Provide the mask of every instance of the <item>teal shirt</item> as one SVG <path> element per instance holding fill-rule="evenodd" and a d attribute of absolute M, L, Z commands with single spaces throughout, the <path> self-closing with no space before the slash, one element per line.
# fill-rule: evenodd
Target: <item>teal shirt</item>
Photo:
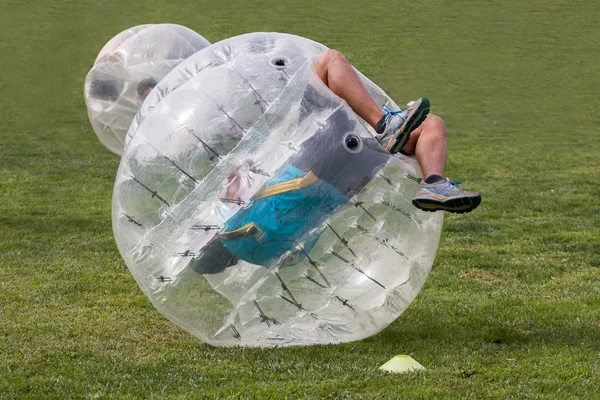
<path fill-rule="evenodd" d="M 325 220 L 342 206 L 348 203 L 348 198 L 333 186 L 319 179 L 310 172 L 306 173 L 291 165 L 287 165 L 282 173 L 268 181 L 247 207 L 238 211 L 226 224 L 223 230 L 219 235 L 224 246 L 236 257 L 250 263 L 270 267 L 276 265 L 285 252 L 292 251 L 283 263 L 289 265 L 297 264 L 304 259 L 306 253 L 310 252 L 320 237 L 322 230 L 318 230 L 307 237 L 302 237 L 314 229 L 320 227 Z M 297 245 L 302 245 L 303 252 Z"/>

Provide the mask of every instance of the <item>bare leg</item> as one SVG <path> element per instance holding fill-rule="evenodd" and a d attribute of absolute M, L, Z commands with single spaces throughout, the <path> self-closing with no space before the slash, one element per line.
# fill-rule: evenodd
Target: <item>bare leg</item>
<path fill-rule="evenodd" d="M 429 114 L 421 126 L 413 131 L 409 140 L 402 150 L 410 154 L 415 154 L 421 166 L 425 180 L 421 184 L 412 201 L 413 205 L 421 210 L 433 212 L 442 210 L 454 213 L 467 213 L 478 207 L 481 202 L 481 195 L 476 192 L 462 190 L 443 178 L 447 150 L 446 141 L 446 131 L 444 121 L 438 116 Z"/>
<path fill-rule="evenodd" d="M 384 114 L 383 110 L 377 104 L 363 84 L 351 65 L 343 55 L 339 51 L 328 49 L 320 55 L 315 67 L 315 71 L 318 76 L 329 88 L 333 92 L 348 103 L 350 107 L 368 123 L 374 128 Z"/>
<path fill-rule="evenodd" d="M 329 89 L 348 103 L 355 113 L 359 115 L 369 124 L 374 127 L 385 113 L 374 100 L 348 61 L 340 52 L 333 50 L 327 50 L 320 55 L 315 68 L 316 73 Z M 408 154 L 414 154 L 422 167 L 424 178 L 434 174 L 442 176 L 445 167 L 447 150 L 446 143 L 446 131 L 444 121 L 440 117 L 430 114 L 420 126 L 411 132 L 410 139 L 402 150 Z"/>
<path fill-rule="evenodd" d="M 409 140 L 402 150 L 408 154 L 415 154 L 422 168 L 423 174 L 425 178 L 433 174 L 443 176 L 444 169 L 447 155 L 446 134 L 446 129 L 443 119 L 436 115 L 429 114 L 421 126 L 416 129 L 412 132 Z"/>

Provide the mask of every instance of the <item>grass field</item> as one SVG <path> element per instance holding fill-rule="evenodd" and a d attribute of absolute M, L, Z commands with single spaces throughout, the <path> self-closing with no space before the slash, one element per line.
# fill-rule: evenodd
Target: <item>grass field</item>
<path fill-rule="evenodd" d="M 232 1 L 0 0 L 0 398 L 105 398 L 360 399 L 497 398 L 600 399 L 600 99 L 599 7 L 592 0 L 416 1 Z M 340 345 L 273 349 L 215 348 L 205 345 L 159 315 L 138 288 L 117 251 L 111 228 L 111 191 L 119 159 L 104 149 L 90 128 L 82 96 L 82 83 L 100 48 L 115 34 L 138 23 L 182 23 L 213 41 L 252 31 L 281 31 L 308 37 L 345 53 L 349 61 L 401 103 L 426 94 L 431 98 L 434 112 L 444 117 L 449 130 L 448 176 L 481 193 L 485 201 L 474 213 L 446 218 L 438 256 L 423 291 L 401 317 L 381 333 L 364 341 Z M 377 368 L 396 354 L 410 354 L 428 370 L 392 376 Z"/>

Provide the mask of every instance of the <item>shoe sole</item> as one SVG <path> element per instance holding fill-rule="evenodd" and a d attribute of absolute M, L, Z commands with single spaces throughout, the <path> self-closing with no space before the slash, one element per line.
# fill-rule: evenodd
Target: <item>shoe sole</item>
<path fill-rule="evenodd" d="M 400 151 L 410 139 L 411 133 L 423 123 L 430 111 L 430 103 L 427 97 L 423 97 L 417 100 L 418 104 L 414 105 L 412 110 L 409 114 L 406 121 L 400 130 L 388 140 L 389 146 L 386 146 L 386 150 L 391 154 L 394 154 Z"/>
<path fill-rule="evenodd" d="M 412 202 L 414 206 L 426 212 L 445 211 L 452 213 L 468 213 L 478 207 L 481 202 L 481 196 L 467 197 L 461 197 L 450 199 L 444 202 L 437 201 L 432 199 L 413 199 Z"/>

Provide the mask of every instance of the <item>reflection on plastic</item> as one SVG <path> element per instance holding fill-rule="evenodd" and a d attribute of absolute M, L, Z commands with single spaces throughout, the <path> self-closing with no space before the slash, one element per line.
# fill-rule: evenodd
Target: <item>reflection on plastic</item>
<path fill-rule="evenodd" d="M 437 250 L 442 224 L 441 213 L 422 213 L 410 204 L 422 177 L 416 160 L 388 154 L 373 137 L 374 131 L 316 77 L 313 71 L 315 61 L 325 47 L 307 39 L 286 34 L 256 33 L 228 39 L 204 49 L 180 64 L 162 80 L 141 107 L 129 131 L 126 145 L 117 176 L 113 199 L 113 227 L 119 250 L 141 288 L 161 313 L 202 340 L 213 345 L 271 346 L 347 342 L 375 334 L 395 320 L 416 297 L 428 274 Z M 381 89 L 360 75 L 375 100 L 397 110 L 397 106 Z"/>

